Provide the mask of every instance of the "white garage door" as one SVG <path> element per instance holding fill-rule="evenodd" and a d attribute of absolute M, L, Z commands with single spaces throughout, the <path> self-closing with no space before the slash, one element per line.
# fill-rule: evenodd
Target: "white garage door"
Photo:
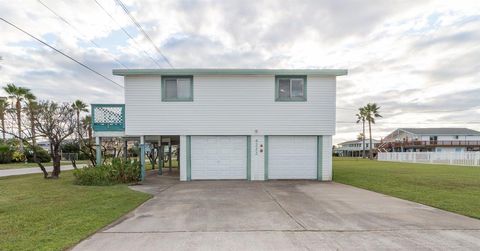
<path fill-rule="evenodd" d="M 268 179 L 317 179 L 317 136 L 269 136 L 268 149 Z"/>
<path fill-rule="evenodd" d="M 191 136 L 191 180 L 212 179 L 246 179 L 247 174 L 247 140 L 245 136 Z"/>

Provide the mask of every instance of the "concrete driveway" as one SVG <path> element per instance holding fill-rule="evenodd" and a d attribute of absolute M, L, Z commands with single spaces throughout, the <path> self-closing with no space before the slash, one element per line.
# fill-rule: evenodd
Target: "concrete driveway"
<path fill-rule="evenodd" d="M 132 188 L 155 194 L 153 198 L 122 219 L 80 243 L 74 250 L 262 250 L 366 250 L 405 249 L 480 250 L 480 221 L 419 204 L 333 182 L 322 183 L 311 181 L 275 181 L 263 182 L 225 181 L 179 182 L 171 178 L 160 178 Z"/>

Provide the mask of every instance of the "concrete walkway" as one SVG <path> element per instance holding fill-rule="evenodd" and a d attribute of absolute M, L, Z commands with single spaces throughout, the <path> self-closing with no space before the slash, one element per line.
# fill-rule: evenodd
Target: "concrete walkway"
<path fill-rule="evenodd" d="M 297 181 L 274 181 L 264 182 L 226 181 L 178 182 L 176 178 L 151 178 L 142 185 L 131 188 L 154 194 L 153 198 L 117 222 L 102 230 L 79 244 L 74 250 L 219 250 L 392 250 L 480 250 L 480 221 L 456 214 L 415 203 L 333 182 Z"/>
<path fill-rule="evenodd" d="M 26 168 L 10 169 L 0 170 L 0 177 L 12 176 L 19 175 L 29 174 L 42 173 L 42 172 L 39 167 L 32 167 L 30 168 Z M 72 165 L 62 165 L 61 168 L 62 171 L 70 170 L 74 169 Z M 47 166 L 46 169 L 48 172 L 52 172 L 53 166 Z M 79 168 L 85 166 L 85 164 L 78 164 L 77 167 Z"/>

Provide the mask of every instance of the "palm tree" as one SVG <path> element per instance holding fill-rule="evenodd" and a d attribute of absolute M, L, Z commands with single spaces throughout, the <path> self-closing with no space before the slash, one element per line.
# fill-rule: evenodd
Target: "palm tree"
<path fill-rule="evenodd" d="M 6 113 L 9 108 L 9 103 L 4 99 L 0 99 L 0 117 L 2 132 L 2 137 L 4 141 L 6 139 L 5 134 L 5 117 Z"/>
<path fill-rule="evenodd" d="M 375 124 L 375 118 L 382 117 L 379 113 L 379 111 L 380 107 L 375 103 L 369 103 L 364 107 L 365 111 L 365 119 L 368 123 L 369 129 L 369 137 L 370 143 L 369 150 L 370 148 L 369 154 L 369 158 L 372 159 L 373 159 L 373 146 L 372 137 L 371 124 Z"/>
<path fill-rule="evenodd" d="M 20 139 L 20 150 L 22 153 L 24 149 L 23 144 L 22 138 L 21 117 L 21 101 L 24 100 L 24 96 L 28 93 L 29 93 L 30 89 L 21 87 L 17 87 L 17 86 L 11 83 L 12 84 L 7 84 L 7 86 L 3 87 L 4 91 L 9 95 L 9 98 L 11 98 L 15 100 L 15 109 L 18 127 L 18 136 Z"/>
<path fill-rule="evenodd" d="M 87 131 L 88 137 L 88 141 L 90 144 L 93 140 L 93 134 L 92 127 L 91 123 L 92 123 L 91 117 L 92 116 L 88 115 L 84 117 L 81 122 L 82 124 L 83 129 Z"/>
<path fill-rule="evenodd" d="M 37 113 L 37 110 L 38 106 L 36 100 L 36 96 L 30 92 L 30 90 L 23 96 L 26 100 L 26 108 L 25 108 L 29 117 L 31 129 L 32 143 L 33 147 L 37 146 L 36 145 L 36 140 L 35 121 L 35 117 Z"/>
<path fill-rule="evenodd" d="M 82 112 L 86 112 L 90 111 L 87 108 L 87 104 L 80 100 L 75 100 L 77 101 L 73 102 L 71 106 L 76 113 L 77 135 L 77 140 L 79 140 L 79 147 L 81 147 L 80 138 L 80 134 L 81 132 L 80 127 L 81 129 L 80 117 L 80 113 Z"/>
<path fill-rule="evenodd" d="M 366 158 L 365 147 L 366 147 L 365 142 L 365 128 L 366 116 L 365 107 L 360 107 L 359 109 L 359 113 L 356 114 L 357 119 L 356 123 L 360 123 L 361 121 L 363 129 L 361 135 L 362 143 L 362 158 Z"/>

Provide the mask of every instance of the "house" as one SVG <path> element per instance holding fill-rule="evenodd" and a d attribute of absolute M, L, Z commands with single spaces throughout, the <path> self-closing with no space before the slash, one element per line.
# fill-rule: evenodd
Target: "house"
<path fill-rule="evenodd" d="M 339 156 L 348 157 L 362 157 L 363 147 L 363 140 L 359 139 L 361 140 L 355 140 L 343 142 L 338 144 L 338 147 L 334 149 L 335 153 Z M 366 139 L 365 144 L 365 156 L 368 156 L 370 147 L 369 139 Z M 380 141 L 378 140 L 372 139 L 373 144 L 373 148 L 375 148 L 379 145 Z"/>
<path fill-rule="evenodd" d="M 238 179 L 242 180 L 303 179 L 332 180 L 332 136 L 335 132 L 336 77 L 348 74 L 346 70 L 330 69 L 139 69 L 113 70 L 114 75 L 123 76 L 125 85 L 125 104 L 92 104 L 93 128 L 98 146 L 102 137 L 122 137 L 139 140 L 142 154 L 145 152 L 145 145 L 150 144 L 159 149 L 167 145 L 177 145 L 179 149 L 180 180 Z M 146 161 L 141 153 L 141 162 Z M 97 151 L 97 159 L 101 157 Z"/>
<path fill-rule="evenodd" d="M 381 144 L 378 147 L 379 151 L 400 152 L 455 152 L 476 151 L 480 151 L 480 132 L 466 128 L 398 128 L 383 139 Z"/>

